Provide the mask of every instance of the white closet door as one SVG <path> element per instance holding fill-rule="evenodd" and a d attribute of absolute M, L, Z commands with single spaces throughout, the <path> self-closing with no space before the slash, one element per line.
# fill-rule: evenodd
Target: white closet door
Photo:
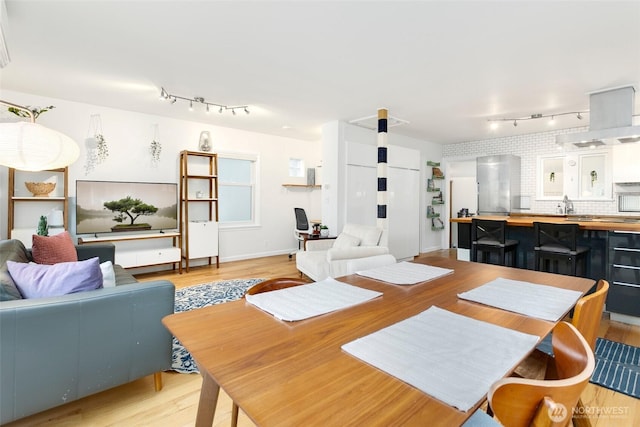
<path fill-rule="evenodd" d="M 375 167 L 352 165 L 347 165 L 347 186 L 346 201 L 347 205 L 346 214 L 346 223 L 352 223 L 366 225 L 376 225 L 377 207 L 377 171 Z"/>
<path fill-rule="evenodd" d="M 420 174 L 418 170 L 390 167 L 388 171 L 388 195 L 389 217 L 389 250 L 398 260 L 411 259 L 419 254 L 420 228 L 419 214 Z"/>

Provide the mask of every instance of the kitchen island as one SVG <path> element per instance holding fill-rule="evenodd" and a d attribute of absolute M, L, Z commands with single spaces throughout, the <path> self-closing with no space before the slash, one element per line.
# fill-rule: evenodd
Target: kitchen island
<path fill-rule="evenodd" d="M 612 319 L 640 325 L 640 304 L 640 216 L 611 216 L 520 214 L 515 213 L 508 216 L 478 216 L 474 218 L 507 221 L 507 238 L 519 240 L 517 262 L 517 267 L 534 270 L 534 243 L 533 222 L 568 223 L 577 223 L 581 231 L 577 244 L 591 248 L 587 263 L 587 272 L 586 276 L 596 281 L 602 278 L 608 279 L 611 286 L 607 300 L 607 311 L 618 314 L 618 316 L 612 315 Z M 462 218 L 452 218 L 450 222 L 458 224 L 458 248 L 469 250 L 471 246 L 471 216 Z"/>

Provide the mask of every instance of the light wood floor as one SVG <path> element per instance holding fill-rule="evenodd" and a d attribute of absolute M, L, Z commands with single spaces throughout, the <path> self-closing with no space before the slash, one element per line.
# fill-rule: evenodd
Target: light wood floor
<path fill-rule="evenodd" d="M 202 378 L 196 374 L 181 374 L 166 371 L 163 375 L 164 387 L 159 393 L 154 391 L 153 375 L 17 421 L 6 426 L 10 427 L 42 425 L 62 426 L 190 426 L 194 423 Z M 162 278 L 170 280 L 179 288 L 213 281 L 240 278 L 298 277 L 294 259 L 290 261 L 286 255 L 226 263 L 221 264 L 219 269 L 210 266 L 191 268 L 189 273 L 178 274 L 173 272 L 154 273 L 136 276 L 141 281 L 153 280 Z M 640 425 L 640 400 L 589 384 L 582 397 L 585 406 L 591 413 L 587 415 L 593 427 L 630 427 Z M 610 321 L 606 313 L 601 323 L 600 336 L 640 347 L 640 327 Z M 213 426 L 230 426 L 231 400 L 221 391 Z M 238 423 L 240 427 L 254 425 L 241 411 Z M 437 252 L 443 256 L 454 256 L 452 252 L 446 250 Z M 46 387 L 46 378 L 43 378 L 43 387 Z"/>

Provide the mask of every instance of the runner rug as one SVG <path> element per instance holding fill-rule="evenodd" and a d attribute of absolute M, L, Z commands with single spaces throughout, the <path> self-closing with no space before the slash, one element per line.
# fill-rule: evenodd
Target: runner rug
<path fill-rule="evenodd" d="M 177 289 L 175 297 L 175 313 L 182 312 L 240 299 L 251 286 L 264 280 L 265 279 L 238 279 L 234 280 L 221 281 Z M 189 353 L 179 341 L 174 336 L 173 341 L 172 370 L 182 373 L 199 373 L 198 369 L 193 359 Z"/>
<path fill-rule="evenodd" d="M 640 399 L 640 348 L 600 338 L 597 338 L 595 352 L 596 366 L 591 379 L 591 383 Z"/>

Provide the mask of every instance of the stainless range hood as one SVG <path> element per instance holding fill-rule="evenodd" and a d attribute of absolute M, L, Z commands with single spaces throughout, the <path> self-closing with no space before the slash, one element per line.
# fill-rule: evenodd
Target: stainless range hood
<path fill-rule="evenodd" d="M 630 143 L 640 141 L 640 125 L 633 126 L 633 121 L 635 97 L 635 90 L 633 86 L 624 87 L 590 93 L 590 124 L 588 132 L 560 135 L 556 135 L 556 143 L 560 145 L 571 143 L 579 147 L 588 147 L 609 144 Z"/>

